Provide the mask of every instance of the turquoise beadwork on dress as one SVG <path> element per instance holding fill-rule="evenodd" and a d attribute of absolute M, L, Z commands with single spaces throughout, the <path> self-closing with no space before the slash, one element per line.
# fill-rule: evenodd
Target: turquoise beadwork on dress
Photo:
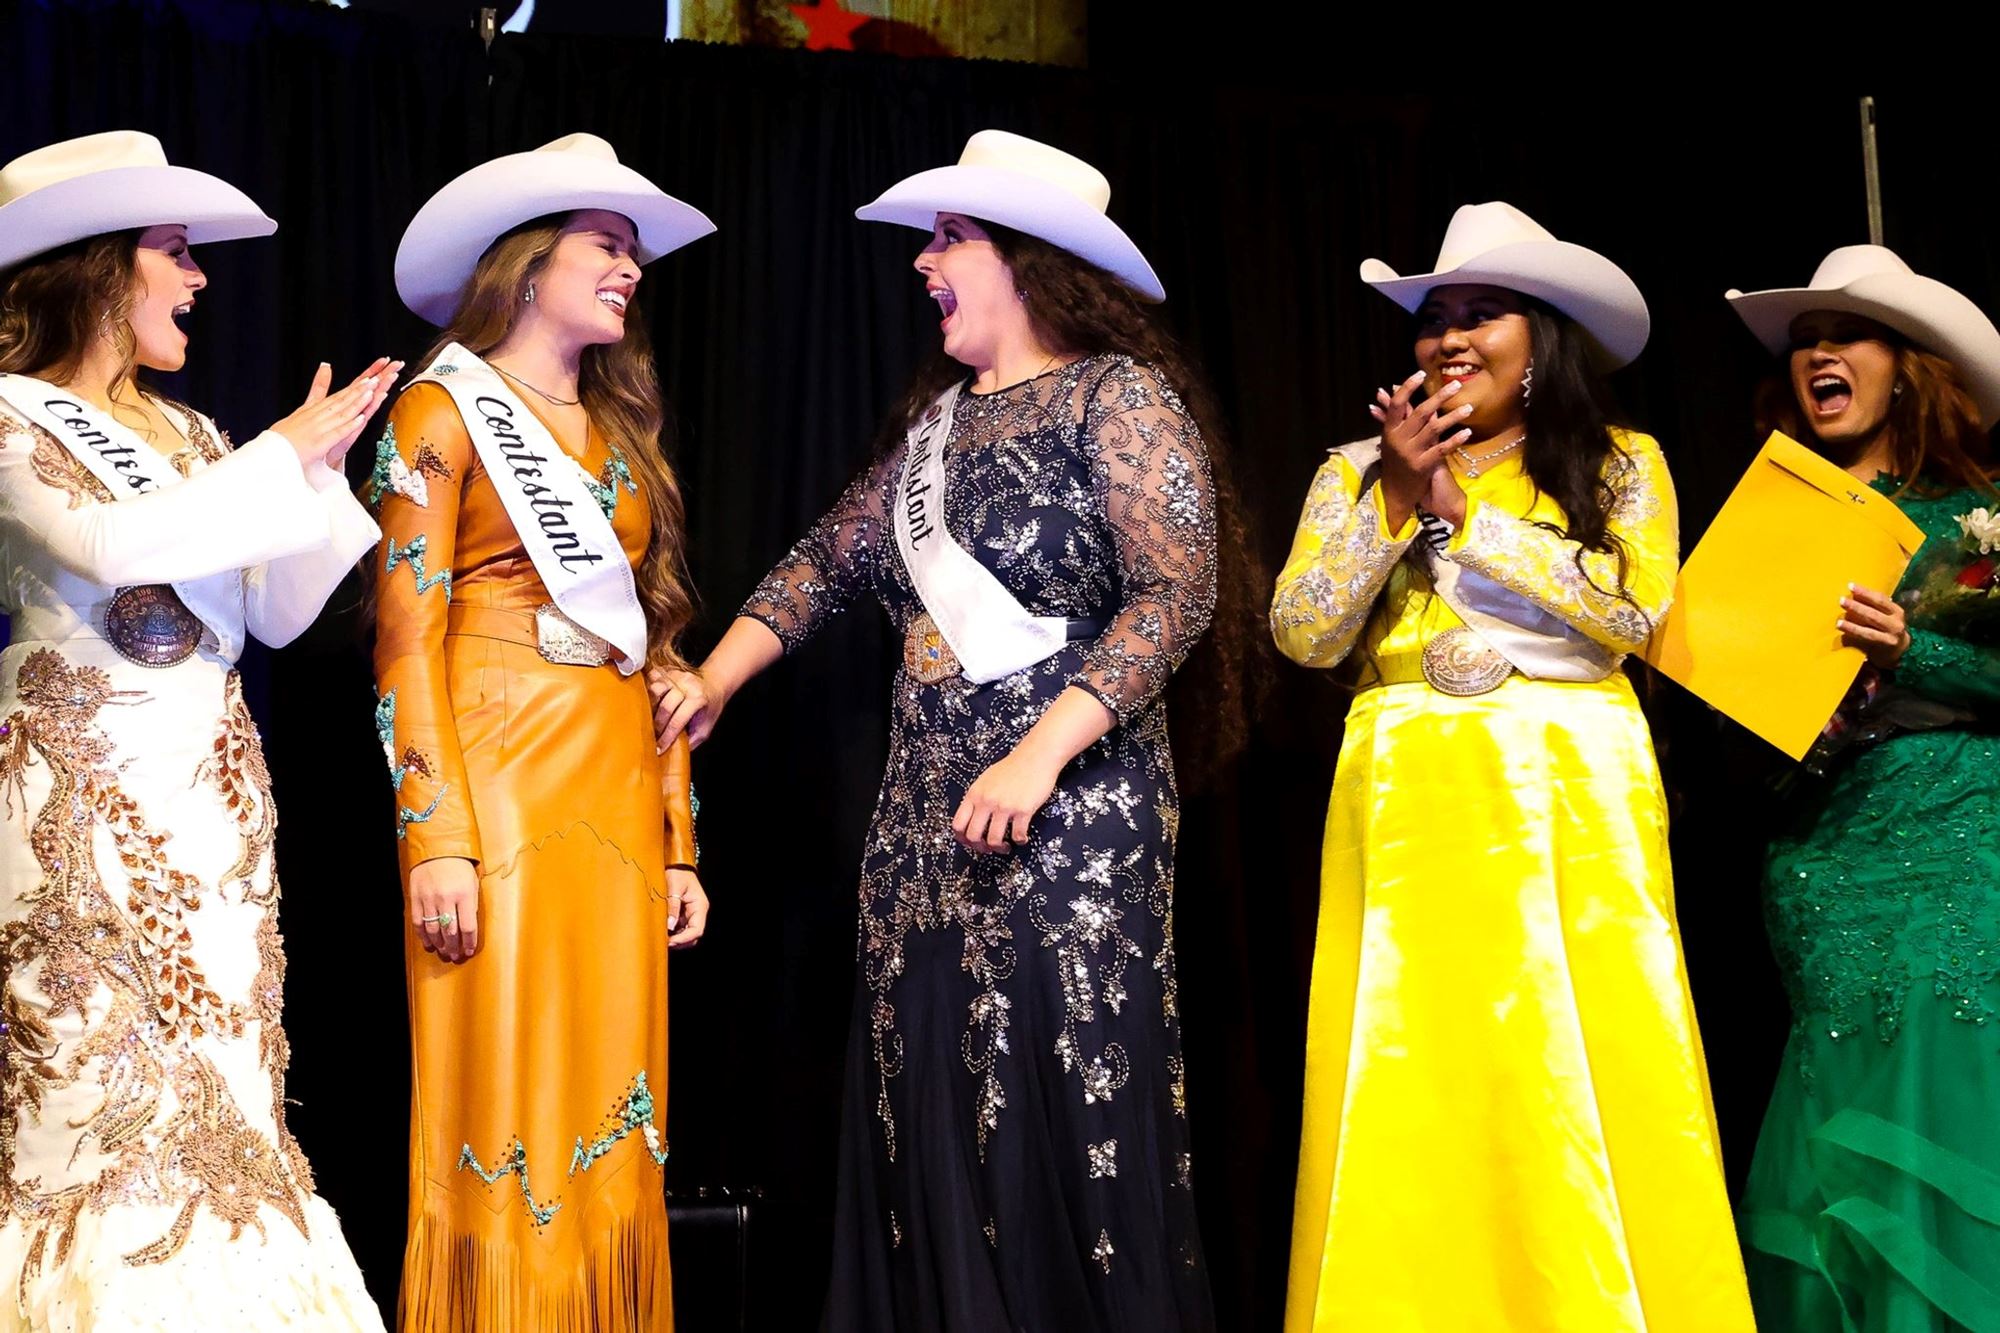
<path fill-rule="evenodd" d="M 396 691 L 392 689 L 379 698 L 375 714 L 375 722 L 378 738 L 384 752 L 395 792 L 400 793 L 412 766 L 421 766 L 420 760 L 399 764 L 395 751 L 394 728 L 396 709 Z M 440 786 L 429 804 L 421 812 L 398 803 L 397 839 L 404 839 L 409 824 L 426 822 L 435 814 L 448 790 L 447 784 Z"/>
<path fill-rule="evenodd" d="M 572 1179 L 579 1170 L 586 1170 L 636 1130 L 642 1135 L 647 1153 L 657 1165 L 664 1166 L 668 1156 L 653 1120 L 656 1108 L 644 1069 L 640 1071 L 607 1119 L 611 1126 L 587 1144 L 581 1134 L 577 1138 L 567 1176 Z M 561 1202 L 538 1203 L 529 1184 L 526 1148 L 517 1137 L 512 1143 L 508 1158 L 490 1171 L 482 1165 L 470 1144 L 463 1145 L 458 1163 L 459 1170 L 470 1170 L 491 1187 L 510 1175 L 518 1177 L 523 1200 L 538 1225 L 546 1225 L 562 1207 Z"/>
<path fill-rule="evenodd" d="M 525 1147 L 518 1138 L 513 1141 L 509 1159 L 490 1172 L 483 1167 L 469 1144 L 463 1145 L 458 1164 L 459 1169 L 472 1171 L 490 1187 L 509 1175 L 518 1177 L 521 1193 L 528 1210 L 538 1225 L 547 1225 L 561 1208 L 559 1203 L 544 1206 L 537 1203 L 532 1191 L 527 1172 Z"/>
<path fill-rule="evenodd" d="M 614 446 L 597 479 L 585 474 L 585 484 L 599 505 L 607 520 L 614 519 L 618 503 L 618 489 L 621 484 L 627 492 L 637 494 L 637 487 L 623 452 Z"/>
<path fill-rule="evenodd" d="M 385 540 L 385 574 L 391 574 L 399 564 L 406 564 L 412 569 L 418 595 L 422 595 L 435 585 L 442 583 L 447 602 L 451 597 L 451 572 L 448 568 L 429 575 L 425 570 L 425 559 L 427 548 L 427 535 L 420 533 L 399 549 L 393 536 Z"/>
<path fill-rule="evenodd" d="M 377 443 L 370 476 L 364 485 L 365 503 L 370 507 L 378 510 L 384 497 L 392 487 L 391 464 L 400 458 L 393 423 L 386 425 Z"/>
<path fill-rule="evenodd" d="M 397 835 L 398 839 L 404 839 L 409 824 L 426 822 L 434 815 L 449 787 L 442 785 L 426 808 L 420 812 L 399 805 Z"/>
<path fill-rule="evenodd" d="M 586 1146 L 582 1136 L 577 1136 L 569 1173 L 572 1177 L 580 1169 L 587 1170 L 597 1160 L 610 1152 L 613 1147 L 636 1130 L 641 1131 L 646 1141 L 647 1152 L 657 1164 L 664 1165 L 668 1154 L 660 1147 L 657 1127 L 651 1124 L 655 1107 L 643 1069 L 637 1076 L 621 1111 L 615 1113 L 615 1126 Z"/>
<path fill-rule="evenodd" d="M 408 768 L 397 764 L 394 747 L 394 722 L 396 710 L 396 690 L 392 689 L 379 698 L 375 714 L 375 722 L 378 738 L 387 760 L 394 790 L 400 792 L 408 772 Z"/>

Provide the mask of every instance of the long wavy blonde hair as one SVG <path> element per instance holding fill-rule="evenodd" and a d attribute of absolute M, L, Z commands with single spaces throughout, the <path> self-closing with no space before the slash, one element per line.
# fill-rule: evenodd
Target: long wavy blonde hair
<path fill-rule="evenodd" d="M 619 342 L 584 348 L 580 362 L 579 397 L 592 423 L 610 442 L 620 445 L 646 496 L 652 532 L 636 573 L 637 591 L 648 622 L 648 664 L 675 667 L 686 666 L 675 645 L 695 612 L 684 564 L 685 508 L 677 480 L 665 456 L 665 411 L 647 330 L 636 294 L 627 309 L 626 333 Z M 481 257 L 460 298 L 458 309 L 422 362 L 426 366 L 453 341 L 483 357 L 504 341 L 522 312 L 521 294 L 540 274 L 557 246 L 570 213 L 533 219 L 500 236 Z"/>

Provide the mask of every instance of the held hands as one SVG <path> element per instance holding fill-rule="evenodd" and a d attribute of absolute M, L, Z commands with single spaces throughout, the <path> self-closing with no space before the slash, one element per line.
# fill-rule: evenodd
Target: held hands
<path fill-rule="evenodd" d="M 478 938 L 479 881 L 474 861 L 459 857 L 442 857 L 420 863 L 410 873 L 409 898 L 411 919 L 425 950 L 453 963 L 466 962 L 477 950 Z"/>
<path fill-rule="evenodd" d="M 688 869 L 670 868 L 665 872 L 670 902 L 668 942 L 670 949 L 682 949 L 696 944 L 703 935 L 709 910 L 709 901 L 696 873 Z"/>
<path fill-rule="evenodd" d="M 953 837 L 963 846 L 974 853 L 1006 853 L 1028 841 L 1030 822 L 1051 796 L 1062 765 L 1050 765 L 1022 744 L 982 773 L 968 790 L 952 820 Z"/>
<path fill-rule="evenodd" d="M 1861 648 L 1868 662 L 1881 670 L 1893 670 L 1911 644 L 1905 610 L 1889 596 L 1855 584 L 1848 584 L 1850 595 L 1841 599 L 1843 617 L 1837 623 L 1847 645 Z"/>
<path fill-rule="evenodd" d="M 1472 432 L 1460 425 L 1472 410 L 1470 406 L 1448 407 L 1462 386 L 1454 381 L 1413 408 L 1410 400 L 1425 378 L 1420 371 L 1399 384 L 1393 394 L 1380 388 L 1369 412 L 1382 427 L 1382 492 L 1387 512 L 1383 518 L 1392 531 L 1400 529 L 1418 507 L 1432 508 L 1433 499 L 1462 515 L 1463 494 L 1444 463 L 1450 450 L 1468 441 Z M 1440 515 L 1451 519 L 1450 511 Z"/>
<path fill-rule="evenodd" d="M 405 363 L 384 358 L 378 358 L 347 386 L 329 396 L 332 373 L 328 363 L 321 363 L 302 406 L 270 428 L 291 444 L 305 468 L 319 461 L 338 471 L 348 450 L 388 396 Z"/>
<path fill-rule="evenodd" d="M 648 691 L 653 703 L 657 748 L 662 754 L 684 730 L 688 733 L 690 748 L 697 748 L 710 736 L 728 697 L 713 689 L 699 672 L 655 667 L 647 670 Z"/>

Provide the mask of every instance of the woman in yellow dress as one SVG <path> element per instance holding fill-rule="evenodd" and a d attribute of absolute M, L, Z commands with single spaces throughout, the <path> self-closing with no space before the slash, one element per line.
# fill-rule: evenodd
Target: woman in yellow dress
<path fill-rule="evenodd" d="M 406 1333 L 633 1333 L 672 1325 L 663 1181 L 668 949 L 699 937 L 707 909 L 695 872 L 685 746 L 657 754 L 644 667 L 680 663 L 672 644 L 691 606 L 680 578 L 682 504 L 658 442 L 664 411 L 636 298 L 641 264 L 713 230 L 707 219 L 622 164 L 602 139 L 581 134 L 477 166 L 442 189 L 413 220 L 398 251 L 397 284 L 407 305 L 445 330 L 426 365 L 394 407 L 367 488 L 386 537 L 375 573 L 377 726 L 390 768 L 407 898 L 413 1074 L 410 1222 L 399 1313 Z"/>
<path fill-rule="evenodd" d="M 1416 374 L 1376 401 L 1381 438 L 1338 448 L 1317 473 L 1271 612 L 1280 650 L 1308 667 L 1347 666 L 1354 689 L 1327 819 L 1308 1039 L 1305 1110 L 1286 1324 L 1288 1333 L 1520 1330 L 1728 1333 L 1753 1327 L 1673 911 L 1666 808 L 1646 722 L 1619 663 L 1642 644 L 1671 598 L 1677 567 L 1677 515 L 1671 482 L 1655 441 L 1610 424 L 1602 373 L 1636 357 L 1650 330 L 1645 303 L 1630 278 L 1599 254 L 1561 241 L 1505 203 L 1460 208 L 1433 273 L 1403 278 L 1371 259 L 1362 278 L 1416 316 Z"/>

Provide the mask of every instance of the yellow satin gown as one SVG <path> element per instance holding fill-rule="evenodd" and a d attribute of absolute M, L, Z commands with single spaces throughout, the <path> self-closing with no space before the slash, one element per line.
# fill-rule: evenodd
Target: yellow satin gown
<path fill-rule="evenodd" d="M 1459 698 L 1432 689 L 1419 669 L 1424 644 L 1460 622 L 1408 550 L 1420 527 L 1387 530 L 1379 491 L 1339 449 L 1317 474 L 1271 613 L 1279 648 L 1305 666 L 1332 667 L 1351 657 L 1355 683 L 1325 833 L 1286 1333 L 1639 1333 L 1732 1333 L 1753 1328 L 1674 914 L 1665 803 L 1646 722 L 1622 670 L 1595 684 L 1510 678 L 1491 693 Z M 1516 454 L 1462 481 L 1468 513 L 1444 552 L 1619 654 L 1636 649 L 1671 598 L 1677 567 L 1677 518 L 1671 482 L 1655 441 L 1621 431 L 1604 476 L 1616 495 L 1611 526 L 1627 547 L 1623 600 L 1615 558 L 1580 549 L 1538 523 L 1562 523 L 1561 510 L 1531 484 Z"/>

